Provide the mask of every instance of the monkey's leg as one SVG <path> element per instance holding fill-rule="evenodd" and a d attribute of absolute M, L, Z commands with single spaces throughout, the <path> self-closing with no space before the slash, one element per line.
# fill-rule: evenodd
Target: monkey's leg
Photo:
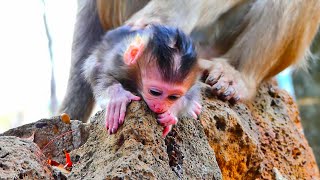
<path fill-rule="evenodd" d="M 181 29 L 186 33 L 190 33 L 196 24 L 198 20 L 202 10 L 204 2 L 208 1 L 200 2 L 197 0 L 191 0 L 187 1 L 183 0 L 178 0 L 172 1 L 168 0 L 162 1 L 164 0 L 154 0 L 149 2 L 146 6 L 134 14 L 128 19 L 125 24 L 132 25 L 134 29 L 144 28 L 148 25 L 153 24 L 163 24 L 177 27 Z"/>
<path fill-rule="evenodd" d="M 98 42 L 103 33 L 103 30 L 100 24 L 96 7 L 96 1 L 89 0 L 81 3 L 79 3 L 79 7 L 74 33 L 74 37 L 72 51 L 72 57 L 71 68 L 68 82 L 67 91 L 65 97 L 61 106 L 59 112 L 64 112 L 69 114 L 72 119 L 77 119 L 86 122 L 93 108 L 94 100 L 91 88 L 89 84 L 85 80 L 82 74 L 82 66 L 89 53 L 95 42 Z"/>
<path fill-rule="evenodd" d="M 313 0 L 304 2 L 297 0 L 289 1 L 266 1 L 262 3 L 255 3 L 252 7 L 248 14 L 251 21 L 247 28 L 231 50 L 229 51 L 227 56 L 234 60 L 234 59 L 238 58 L 238 64 L 236 68 L 240 71 L 252 87 L 257 86 L 261 81 L 266 79 L 275 75 L 289 66 L 301 60 L 305 62 L 304 57 L 315 35 L 319 25 L 320 15 L 320 1 Z"/>
<path fill-rule="evenodd" d="M 255 94 L 257 86 L 264 80 L 275 75 L 287 67 L 303 59 L 310 45 L 319 25 L 320 15 L 319 9 L 320 7 L 320 1 L 313 1 L 303 2 L 298 0 L 290 1 L 281 1 L 272 0 L 268 1 L 256 1 L 245 16 L 249 23 L 248 23 L 243 31 L 237 38 L 235 42 L 229 50 L 223 55 L 224 61 L 216 61 L 223 66 L 223 70 L 219 70 L 220 66 L 213 66 L 212 73 L 217 72 L 221 72 L 216 74 L 220 77 L 213 90 L 221 95 L 221 88 L 224 95 L 229 94 L 223 89 L 228 89 L 230 86 L 234 88 L 240 99 L 247 100 L 252 98 Z M 224 81 L 233 78 L 237 84 L 229 83 Z M 235 69 L 230 68 L 231 64 Z"/>

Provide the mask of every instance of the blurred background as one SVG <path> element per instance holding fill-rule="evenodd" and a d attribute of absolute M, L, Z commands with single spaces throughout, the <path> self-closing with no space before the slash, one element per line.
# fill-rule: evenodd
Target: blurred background
<path fill-rule="evenodd" d="M 63 98 L 66 89 L 69 72 L 71 56 L 71 47 L 75 17 L 77 9 L 77 0 L 10 0 L 10 1 L 0 1 L 0 21 L 2 25 L 0 31 L 0 47 L 1 51 L 0 72 L 0 81 L 2 86 L 0 89 L 0 133 L 17 126 L 36 121 L 42 118 L 47 118 L 54 115 Z M 318 165 L 320 165 L 320 58 L 320 36 L 318 35 L 314 42 L 312 49 L 314 56 L 314 61 L 310 61 L 310 68 L 308 72 L 299 71 L 295 71 L 290 68 L 282 72 L 277 77 L 280 86 L 285 89 L 295 98 L 299 108 L 304 130 L 309 142 L 312 147 L 317 159 Z"/>
<path fill-rule="evenodd" d="M 0 72 L 0 81 L 2 85 L 0 96 L 0 133 L 10 128 L 35 121 L 41 118 L 50 117 L 54 112 L 63 99 L 67 84 L 71 55 L 71 47 L 77 4 L 77 0 L 30 0 L 26 1 L 22 0 L 0 1 L 0 21 L 2 25 L 0 31 L 0 47 L 1 51 Z"/>

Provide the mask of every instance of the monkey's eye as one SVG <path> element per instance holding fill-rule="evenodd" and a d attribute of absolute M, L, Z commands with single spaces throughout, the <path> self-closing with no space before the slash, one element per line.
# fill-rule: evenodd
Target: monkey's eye
<path fill-rule="evenodd" d="M 180 98 L 180 96 L 178 95 L 171 95 L 167 97 L 169 98 L 167 99 L 174 101 Z"/>
<path fill-rule="evenodd" d="M 158 90 L 150 89 L 149 92 L 151 95 L 156 96 L 161 96 L 162 94 L 162 92 Z"/>

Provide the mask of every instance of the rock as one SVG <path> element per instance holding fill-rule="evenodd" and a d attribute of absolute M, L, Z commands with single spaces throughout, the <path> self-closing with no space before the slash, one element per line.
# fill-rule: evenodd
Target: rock
<path fill-rule="evenodd" d="M 89 178 L 118 179 L 214 179 L 222 179 L 220 170 L 217 164 L 214 154 L 207 141 L 202 127 L 198 122 L 190 119 L 184 119 L 179 124 L 165 140 L 161 136 L 163 128 L 156 123 L 155 115 L 149 111 L 144 103 L 133 102 L 128 110 L 126 121 L 116 134 L 112 135 L 108 135 L 104 127 L 104 113 L 97 114 L 92 120 L 92 126 L 89 139 L 83 146 L 72 152 L 72 156 L 80 156 L 79 163 L 76 163 L 71 173 L 68 178 L 73 179 Z"/>
<path fill-rule="evenodd" d="M 276 84 L 269 82 L 261 85 L 256 97 L 252 102 L 240 103 L 234 105 L 220 101 L 209 94 L 206 86 L 202 85 L 203 103 L 203 110 L 198 120 L 182 118 L 165 139 L 161 137 L 163 128 L 156 123 L 156 115 L 150 111 L 143 102 L 134 102 L 129 105 L 125 122 L 114 135 L 109 135 L 104 127 L 104 115 L 101 111 L 91 118 L 91 124 L 86 124 L 72 120 L 70 124 L 64 124 L 57 118 L 43 120 L 8 131 L 2 135 L 14 135 L 22 137 L 27 137 L 34 132 L 34 141 L 41 147 L 47 150 L 52 158 L 57 158 L 64 162 L 64 155 L 59 151 L 63 149 L 72 150 L 71 155 L 73 166 L 71 173 L 61 173 L 55 169 L 53 175 L 62 179 L 66 178 L 71 179 L 320 179 L 319 171 L 313 153 L 304 136 L 297 107 L 292 98 L 284 91 L 277 88 Z M 54 138 L 54 143 L 48 145 Z"/>
<path fill-rule="evenodd" d="M 284 90 L 278 89 L 274 83 L 265 83 L 260 86 L 258 93 L 253 102 L 244 104 L 233 105 L 212 99 L 205 99 L 204 108 L 200 120 L 206 133 L 209 142 L 216 155 L 217 160 L 224 179 L 274 179 L 275 175 L 272 169 L 276 168 L 282 175 L 285 179 L 320 179 L 319 172 L 313 153 L 304 136 L 297 107 L 292 98 Z"/>
<path fill-rule="evenodd" d="M 51 171 L 52 171 L 51 167 L 46 164 L 46 158 L 37 145 L 31 141 L 27 139 L 22 139 L 17 137 L 11 136 L 0 136 L 0 179 L 53 179 Z"/>
<path fill-rule="evenodd" d="M 0 135 L 1 136 L 15 136 L 23 138 L 27 138 L 33 135 L 34 137 L 33 143 L 34 141 L 46 156 L 46 157 L 51 158 L 58 162 L 65 162 L 65 157 L 63 151 L 64 149 L 70 151 L 79 147 L 87 140 L 89 133 L 88 135 L 87 125 L 81 122 L 76 120 L 72 120 L 70 125 L 62 122 L 59 116 L 49 119 L 42 119 L 36 122 L 24 125 L 7 131 Z"/>

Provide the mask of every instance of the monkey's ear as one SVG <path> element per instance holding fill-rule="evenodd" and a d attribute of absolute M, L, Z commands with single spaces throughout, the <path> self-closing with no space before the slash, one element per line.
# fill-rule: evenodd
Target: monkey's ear
<path fill-rule="evenodd" d="M 124 53 L 124 63 L 128 65 L 132 65 L 136 63 L 140 56 L 141 56 L 145 46 L 145 44 L 143 40 L 140 35 L 137 35 L 134 40 L 130 43 L 127 49 Z"/>

